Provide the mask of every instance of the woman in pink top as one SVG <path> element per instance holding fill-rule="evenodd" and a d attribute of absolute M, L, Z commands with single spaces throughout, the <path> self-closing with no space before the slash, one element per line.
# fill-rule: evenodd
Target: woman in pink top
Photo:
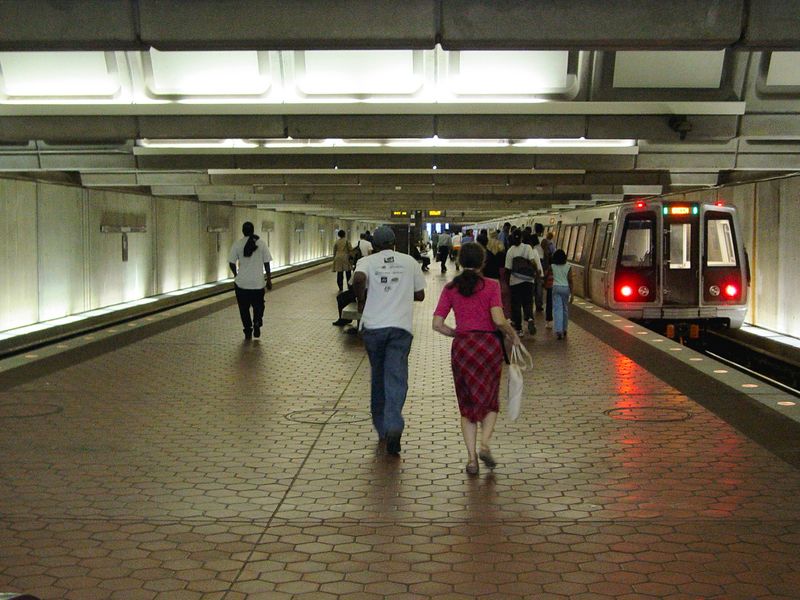
<path fill-rule="evenodd" d="M 503 359 L 501 330 L 513 344 L 520 344 L 517 334 L 504 316 L 499 283 L 495 280 L 484 278 L 481 273 L 485 258 L 483 247 L 475 242 L 462 245 L 458 260 L 464 271 L 443 289 L 433 317 L 433 330 L 454 338 L 451 349 L 451 361 L 455 387 L 461 418 L 461 426 L 468 453 L 467 474 L 478 474 L 478 456 L 490 469 L 497 465 L 489 447 L 499 407 L 498 398 Z M 455 312 L 456 324 L 455 330 L 444 323 L 451 309 Z M 481 422 L 480 452 L 476 452 L 477 426 Z"/>

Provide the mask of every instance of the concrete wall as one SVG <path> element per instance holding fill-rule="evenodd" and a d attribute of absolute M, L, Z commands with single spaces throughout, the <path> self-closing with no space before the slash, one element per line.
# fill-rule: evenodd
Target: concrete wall
<path fill-rule="evenodd" d="M 354 243 L 358 238 L 358 232 L 374 228 L 374 224 L 347 222 L 337 219 L 211 204 L 187 200 L 86 189 L 79 187 L 0 178 L 0 331 L 19 327 L 228 278 L 228 254 L 232 242 L 241 236 L 241 224 L 248 220 L 254 223 L 257 234 L 267 241 L 273 256 L 272 268 L 330 256 L 337 229 L 344 228 Z M 123 261 L 122 233 L 101 233 L 101 225 L 146 227 L 146 233 L 128 233 L 127 261 Z M 223 230 L 209 233 L 209 228 Z"/>
<path fill-rule="evenodd" d="M 796 240 L 800 225 L 800 177 L 795 176 L 685 194 L 688 201 L 711 201 L 720 200 L 737 208 L 742 229 L 742 237 L 749 254 L 752 280 L 749 292 L 750 306 L 746 321 L 755 325 L 800 338 L 800 253 Z"/>

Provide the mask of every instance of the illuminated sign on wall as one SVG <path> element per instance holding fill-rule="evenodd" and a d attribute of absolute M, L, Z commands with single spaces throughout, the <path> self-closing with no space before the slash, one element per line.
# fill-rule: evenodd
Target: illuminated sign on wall
<path fill-rule="evenodd" d="M 391 213 L 391 217 L 394 218 L 399 218 L 408 217 L 409 215 L 409 211 L 405 210 L 393 210 Z"/>
<path fill-rule="evenodd" d="M 428 217 L 439 218 L 447 217 L 446 216 L 446 211 L 442 210 L 430 210 L 426 211 Z"/>

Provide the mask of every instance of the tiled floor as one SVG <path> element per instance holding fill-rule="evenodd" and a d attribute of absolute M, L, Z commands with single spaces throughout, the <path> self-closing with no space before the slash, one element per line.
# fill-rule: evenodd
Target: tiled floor
<path fill-rule="evenodd" d="M 118 599 L 397 598 L 800 598 L 800 473 L 587 332 L 573 325 L 568 342 L 559 342 L 543 325 L 530 345 L 536 364 L 519 421 L 499 420 L 493 450 L 501 466 L 471 479 L 463 473 L 465 459 L 449 367 L 449 341 L 430 330 L 431 313 L 443 280 L 431 271 L 427 300 L 417 307 L 402 459 L 377 456 L 368 413 L 369 368 L 359 340 L 335 328 L 334 276 L 327 272 L 269 293 L 264 338 L 244 344 L 233 307 L 0 393 L 0 591 L 26 591 L 45 599 Z M 675 420 L 660 422 L 615 420 L 603 412 L 623 407 L 652 407 Z"/>

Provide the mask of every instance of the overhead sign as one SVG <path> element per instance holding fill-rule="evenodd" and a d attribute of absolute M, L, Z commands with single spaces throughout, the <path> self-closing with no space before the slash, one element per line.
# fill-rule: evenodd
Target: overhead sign
<path fill-rule="evenodd" d="M 408 217 L 409 215 L 409 211 L 405 210 L 393 210 L 391 213 L 391 217 L 394 218 L 399 218 Z"/>
<path fill-rule="evenodd" d="M 669 206 L 665 206 L 663 210 L 663 214 L 676 215 L 681 215 L 698 214 L 697 206 L 695 205 L 690 206 L 682 205 L 671 205 Z"/>
<path fill-rule="evenodd" d="M 428 217 L 439 218 L 447 217 L 446 216 L 446 211 L 444 210 L 430 210 L 426 211 Z"/>

